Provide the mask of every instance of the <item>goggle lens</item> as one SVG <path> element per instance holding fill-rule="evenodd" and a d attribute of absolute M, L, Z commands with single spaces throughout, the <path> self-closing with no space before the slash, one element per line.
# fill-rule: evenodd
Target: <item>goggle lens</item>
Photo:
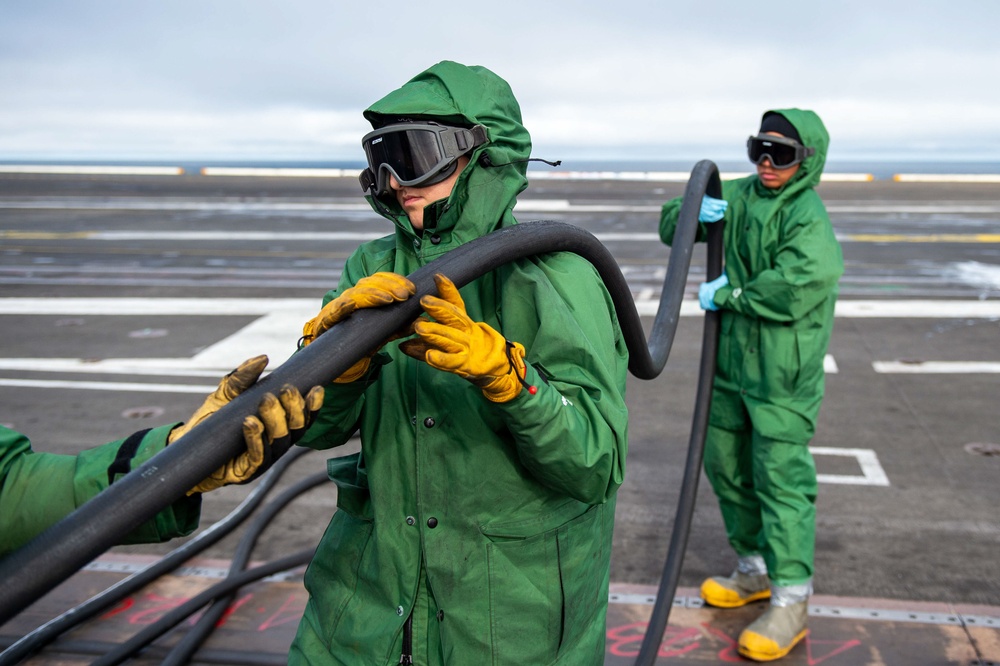
<path fill-rule="evenodd" d="M 779 169 L 788 168 L 799 163 L 807 156 L 813 154 L 813 151 L 792 140 L 779 137 L 759 136 L 749 138 L 747 144 L 749 160 L 755 164 L 761 164 L 765 158 L 769 160 L 772 166 Z"/>
<path fill-rule="evenodd" d="M 392 169 L 400 182 L 416 180 L 431 173 L 445 158 L 436 132 L 418 129 L 397 131 L 374 137 L 364 144 L 369 164 L 373 171 L 384 165 Z"/>
<path fill-rule="evenodd" d="M 383 194 L 389 191 L 389 176 L 393 176 L 402 186 L 415 187 L 430 185 L 445 179 L 454 171 L 454 165 L 458 157 L 469 152 L 486 141 L 486 128 L 479 125 L 469 128 L 453 127 L 431 123 L 421 123 L 414 122 L 390 125 L 370 132 L 361 140 L 370 167 L 361 174 L 362 188 L 367 192 L 374 186 L 376 194 Z"/>

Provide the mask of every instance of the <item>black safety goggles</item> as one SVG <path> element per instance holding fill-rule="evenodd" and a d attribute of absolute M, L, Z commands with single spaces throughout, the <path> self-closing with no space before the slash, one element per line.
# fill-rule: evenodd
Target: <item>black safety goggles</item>
<path fill-rule="evenodd" d="M 747 141 L 747 148 L 750 161 L 755 164 L 761 164 L 764 159 L 768 159 L 774 168 L 783 169 L 796 165 L 815 153 L 815 149 L 804 146 L 795 140 L 778 136 L 766 135 L 750 136 Z"/>
<path fill-rule="evenodd" d="M 389 177 L 391 174 L 402 187 L 424 187 L 443 181 L 455 171 L 458 157 L 470 152 L 487 141 L 486 127 L 479 125 L 468 128 L 447 126 L 431 122 L 405 122 L 386 126 L 366 134 L 362 140 L 369 167 L 360 174 L 360 182 L 363 190 L 377 196 L 389 192 Z"/>

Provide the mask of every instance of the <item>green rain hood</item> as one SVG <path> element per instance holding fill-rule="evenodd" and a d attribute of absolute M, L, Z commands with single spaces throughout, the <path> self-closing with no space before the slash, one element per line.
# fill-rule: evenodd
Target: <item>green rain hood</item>
<path fill-rule="evenodd" d="M 539 389 L 503 404 L 490 403 L 471 383 L 403 355 L 393 341 L 383 346 L 363 380 L 328 386 L 325 406 L 302 443 L 320 450 L 341 445 L 359 428 L 362 440 L 361 453 L 329 460 L 329 473 L 338 486 L 338 508 L 305 577 L 310 599 L 290 654 L 291 663 L 344 664 L 396 664 L 408 649 L 418 664 L 602 664 L 615 495 L 624 477 L 628 419 L 624 401 L 627 355 L 609 295 L 591 265 L 573 254 L 557 253 L 513 262 L 461 288 L 469 315 L 527 347 L 528 382 Z M 364 115 L 376 126 L 402 118 L 431 118 L 444 123 L 486 126 L 489 137 L 459 176 L 450 197 L 426 207 L 423 231 L 416 234 L 394 199 L 373 203 L 373 208 L 396 225 L 393 235 L 362 245 L 346 262 L 338 288 L 327 295 L 326 302 L 365 276 L 384 270 L 406 275 L 461 244 L 512 223 L 516 195 L 526 187 L 525 164 L 531 144 L 509 85 L 487 69 L 442 61 L 371 106 Z M 486 168 L 480 160 L 484 152 L 496 166 Z"/>

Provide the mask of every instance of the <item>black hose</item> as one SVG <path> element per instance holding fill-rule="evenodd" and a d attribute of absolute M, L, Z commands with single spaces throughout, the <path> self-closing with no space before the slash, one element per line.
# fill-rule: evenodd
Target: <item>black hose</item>
<path fill-rule="evenodd" d="M 319 472 L 303 479 L 291 486 L 267 505 L 264 509 L 251 523 L 242 537 L 232 558 L 227 579 L 236 576 L 246 568 L 252 551 L 260 535 L 281 510 L 301 494 L 329 480 L 327 472 Z M 216 598 L 211 605 L 185 633 L 183 637 L 163 660 L 160 666 L 182 666 L 188 662 L 204 641 L 214 630 L 236 595 L 232 593 L 222 597 Z"/>
<path fill-rule="evenodd" d="M 630 290 L 613 257 L 592 234 L 571 225 L 552 222 L 527 223 L 507 227 L 460 246 L 408 276 L 417 287 L 417 298 L 381 308 L 359 310 L 295 355 L 269 375 L 157 455 L 18 550 L 0 560 L 0 621 L 1 625 L 116 543 L 119 538 L 154 516 L 243 449 L 241 421 L 254 412 L 263 394 L 288 382 L 304 392 L 315 386 L 329 383 L 394 332 L 420 315 L 419 296 L 434 292 L 433 274 L 442 272 L 460 287 L 510 261 L 537 254 L 563 251 L 576 253 L 591 261 L 606 284 L 614 302 L 630 354 L 629 370 L 638 378 L 651 379 L 659 374 L 667 360 L 676 327 L 697 227 L 701 196 L 711 186 L 718 188 L 718 170 L 712 162 L 702 161 L 694 167 L 681 210 L 656 322 L 665 322 L 668 332 L 655 331 L 648 347 Z"/>
<path fill-rule="evenodd" d="M 90 666 L 109 666 L 120 663 L 168 630 L 214 599 L 227 594 L 245 585 L 269 576 L 307 564 L 316 550 L 312 547 L 250 569 L 228 578 L 195 596 L 170 611 L 154 624 L 148 626 L 115 649 L 93 662 Z"/>
<path fill-rule="evenodd" d="M 653 666 L 657 658 L 675 596 L 688 540 L 696 499 L 710 412 L 713 383 L 716 367 L 720 322 L 720 314 L 716 311 L 707 311 L 704 320 L 702 349 L 694 410 L 687 457 L 667 556 L 653 609 L 635 666 Z M 719 221 L 708 225 L 707 279 L 712 280 L 722 273 L 722 234 L 724 222 Z M 710 193 L 718 199 L 722 194 Z"/>
<path fill-rule="evenodd" d="M 220 540 L 246 519 L 260 504 L 292 463 L 311 450 L 297 447 L 274 464 L 242 502 L 226 516 L 209 527 L 201 531 L 187 542 L 155 562 L 102 591 L 88 600 L 45 623 L 12 644 L 0 654 L 0 666 L 12 666 L 43 648 L 68 630 L 92 618 L 153 581 L 171 571 Z"/>
<path fill-rule="evenodd" d="M 241 666 L 287 666 L 288 660 L 286 654 L 264 653 L 257 651 L 230 649 L 221 649 L 206 647 L 198 651 L 198 664 L 219 664 L 225 666 L 237 664 Z M 50 648 L 51 651 L 74 656 L 73 663 L 77 663 L 82 655 L 100 656 L 113 648 L 118 644 L 108 641 L 65 638 Z M 167 653 L 167 648 L 155 644 L 143 649 L 143 657 L 153 663 Z M 0 637 L 0 648 L 12 645 L 14 640 L 9 637 Z"/>

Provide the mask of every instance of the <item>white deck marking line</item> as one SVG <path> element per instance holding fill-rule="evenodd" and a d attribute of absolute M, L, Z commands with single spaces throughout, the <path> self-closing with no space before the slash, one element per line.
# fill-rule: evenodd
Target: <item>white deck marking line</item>
<path fill-rule="evenodd" d="M 0 314 L 37 315 L 243 315 L 301 312 L 319 307 L 320 299 L 260 298 L 107 298 L 93 297 L 71 298 L 30 298 L 9 297 L 0 299 Z M 835 316 L 843 318 L 1000 319 L 1000 301 L 994 300 L 845 300 L 837 302 Z M 659 301 L 650 299 L 635 302 L 640 316 L 651 316 L 655 314 Z M 689 299 L 682 302 L 681 316 L 704 316 L 696 300 Z"/>
<path fill-rule="evenodd" d="M 294 353 L 303 323 L 316 314 L 321 306 L 321 299 L 183 299 L 91 298 L 69 299 L 16 299 L 0 299 L 0 314 L 19 314 L 73 316 L 117 315 L 122 316 L 194 316 L 259 315 L 256 319 L 231 334 L 216 341 L 190 357 L 159 359 L 137 359 L 109 358 L 95 361 L 75 358 L 49 359 L 44 363 L 39 363 L 37 369 L 45 371 L 103 373 L 107 367 L 111 373 L 121 373 L 121 368 L 132 364 L 136 375 L 158 375 L 160 369 L 167 368 L 168 374 L 183 375 L 195 370 L 194 376 L 228 372 L 245 359 L 260 354 L 267 354 L 270 368 L 276 368 Z M 17 366 L 6 369 L 31 370 L 24 367 L 31 359 L 0 359 L 0 369 L 8 363 Z"/>
<path fill-rule="evenodd" d="M 168 358 L 108 358 L 99 360 L 76 358 L 0 358 L 0 368 L 8 371 L 116 374 L 130 374 L 143 376 L 195 376 L 214 377 L 227 372 L 248 357 L 263 353 L 268 355 L 271 369 L 277 367 L 293 353 L 302 323 L 315 314 L 319 306 L 319 299 L 151 298 L 0 298 L 0 315 L 91 316 L 258 316 L 252 322 L 190 357 Z M 922 318 L 935 317 L 976 317 L 995 318 L 1000 315 L 1000 302 L 964 301 L 843 301 L 838 304 L 837 316 L 876 316 Z M 914 364 L 876 366 L 877 373 L 892 370 L 900 372 L 997 372 L 997 364 L 980 362 L 964 364 L 952 363 L 945 365 L 925 363 L 922 371 Z M 681 316 L 703 316 L 702 311 L 695 300 L 682 302 Z M 654 314 L 658 302 L 645 301 L 636 304 L 640 314 Z M 837 373 L 839 369 L 835 359 L 829 353 L 824 359 L 825 373 Z"/>
<path fill-rule="evenodd" d="M 130 166 L 46 165 L 0 165 L 0 173 L 64 174 L 85 175 L 167 175 L 172 176 L 184 174 L 184 168 L 173 166 Z"/>
<path fill-rule="evenodd" d="M 836 303 L 835 316 L 839 318 L 903 318 L 926 319 L 1000 319 L 1000 300 L 901 300 L 897 301 L 883 300 L 840 300 Z M 659 304 L 658 300 L 636 301 L 637 310 L 641 316 L 655 316 Z M 680 316 L 700 316 L 704 314 L 696 300 L 685 300 L 682 304 Z"/>
<path fill-rule="evenodd" d="M 249 200 L 103 197 L 0 197 L 0 209 L 81 210 L 117 210 L 251 212 L 294 211 L 362 211 L 375 213 L 364 199 L 343 197 L 314 200 L 288 200 L 273 198 Z M 995 214 L 1000 212 L 1000 205 L 950 202 L 934 204 L 908 203 L 893 204 L 859 203 L 829 204 L 826 208 L 829 214 L 900 214 L 937 215 L 943 214 L 972 215 Z M 605 202 L 599 203 L 574 202 L 567 199 L 544 199 L 524 198 L 517 201 L 514 210 L 518 212 L 635 213 L 659 213 L 662 207 L 661 203 L 637 204 Z"/>
<path fill-rule="evenodd" d="M 319 311 L 321 299 L 261 298 L 135 298 L 131 297 L 115 298 L 88 297 L 74 298 L 10 298 L 0 298 L 0 314 L 37 315 L 185 315 L 211 316 L 258 315 L 277 313 L 298 313 L 310 310 L 310 317 Z"/>
<path fill-rule="evenodd" d="M 284 167 L 269 168 L 263 167 L 203 167 L 200 171 L 203 176 L 226 176 L 279 177 L 357 177 L 361 169 L 323 168 L 306 168 Z"/>
<path fill-rule="evenodd" d="M 90 390 L 102 390 L 124 392 L 188 393 L 194 393 L 207 394 L 215 390 L 216 385 L 196 385 L 124 382 L 99 382 L 56 380 L 37 380 L 0 378 L 0 386 L 35 388 Z"/>
<path fill-rule="evenodd" d="M 995 374 L 1000 373 L 1000 362 L 946 361 L 876 361 L 871 364 L 875 372 L 885 374 Z"/>
<path fill-rule="evenodd" d="M 972 615 L 963 613 L 914 611 L 895 609 L 890 610 L 870 607 L 855 607 L 809 604 L 808 613 L 812 616 L 870 621 L 899 622 L 961 626 L 963 624 L 988 627 L 1000 627 L 1000 616 L 980 615 Z M 612 582 L 609 603 L 632 605 L 654 605 L 656 600 L 656 590 L 652 588 L 649 594 L 637 593 L 619 593 L 614 591 L 616 583 Z M 673 603 L 673 607 L 692 609 L 699 609 L 705 606 L 704 601 L 699 597 L 676 596 Z"/>

